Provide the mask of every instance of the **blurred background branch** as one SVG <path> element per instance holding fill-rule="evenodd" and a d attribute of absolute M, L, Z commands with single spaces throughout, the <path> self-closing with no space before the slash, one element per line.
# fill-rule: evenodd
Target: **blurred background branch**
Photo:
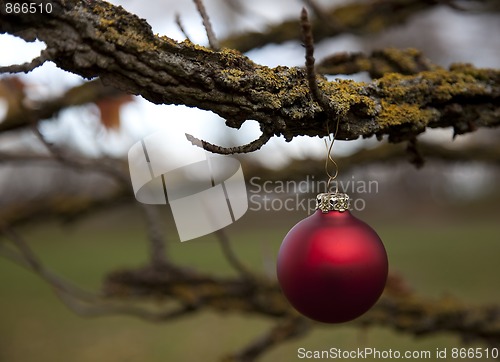
<path fill-rule="evenodd" d="M 25 102 L 25 95 L 23 91 L 24 86 L 19 83 L 20 81 L 13 78 L 2 78 L 0 85 L 0 93 L 9 100 L 8 107 L 8 112 L 6 116 L 0 124 L 0 132 L 4 132 L 18 129 L 29 126 L 38 121 L 52 118 L 64 109 L 73 106 L 77 106 L 119 96 L 123 93 L 111 87 L 103 86 L 100 80 L 90 81 L 69 89 L 61 96 L 55 98 L 37 102 L 32 101 Z"/>
<path fill-rule="evenodd" d="M 318 17 L 318 9 L 312 9 L 317 18 L 312 22 L 313 33 L 317 42 L 327 38 L 338 36 L 342 34 L 372 35 L 391 27 L 404 24 L 413 16 L 437 6 L 447 6 L 464 11 L 472 11 L 495 12 L 500 10 L 498 3 L 494 0 L 482 0 L 464 1 L 442 0 L 421 1 L 415 0 L 376 0 L 372 1 L 356 1 L 321 10 Z M 221 40 L 221 45 L 228 48 L 237 49 L 244 52 L 270 44 L 277 44 L 300 38 L 300 27 L 298 19 L 293 19 L 269 26 L 262 32 L 248 32 L 240 34 L 234 34 Z"/>

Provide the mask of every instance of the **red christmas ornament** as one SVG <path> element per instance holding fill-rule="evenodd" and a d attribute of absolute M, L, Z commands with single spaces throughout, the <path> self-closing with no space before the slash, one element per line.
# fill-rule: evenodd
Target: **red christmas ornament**
<path fill-rule="evenodd" d="M 302 314 L 317 321 L 328 323 L 340 323 L 355 319 L 370 309 L 382 294 L 387 279 L 388 267 L 387 255 L 381 239 L 372 228 L 349 212 L 349 195 L 338 193 L 317 195 L 317 209 L 314 214 L 301 221 L 292 228 L 284 239 L 279 252 L 277 264 L 277 272 L 278 280 L 284 294 L 291 304 Z"/>

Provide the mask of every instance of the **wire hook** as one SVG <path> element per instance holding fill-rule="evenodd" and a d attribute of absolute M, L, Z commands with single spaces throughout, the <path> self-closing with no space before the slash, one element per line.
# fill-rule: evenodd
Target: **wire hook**
<path fill-rule="evenodd" d="M 337 178 L 339 171 L 339 166 L 333 158 L 332 151 L 334 142 L 339 128 L 340 118 L 337 118 L 336 126 L 335 131 L 332 138 L 330 134 L 329 126 L 329 122 L 327 122 L 327 128 L 328 138 L 331 144 L 328 146 L 326 139 L 324 139 L 325 145 L 327 151 L 327 155 L 325 161 L 325 172 L 328 177 L 325 193 L 329 193 L 330 187 L 331 182 Z M 334 169 L 333 175 L 329 169 L 329 163 L 333 164 Z M 338 193 L 338 183 L 336 183 L 335 188 L 336 186 L 335 193 Z"/>

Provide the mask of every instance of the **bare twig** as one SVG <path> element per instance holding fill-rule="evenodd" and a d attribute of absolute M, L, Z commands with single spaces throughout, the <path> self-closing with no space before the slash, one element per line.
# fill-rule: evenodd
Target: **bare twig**
<path fill-rule="evenodd" d="M 181 20 L 180 14 L 178 13 L 176 13 L 175 16 L 175 20 L 176 24 L 181 32 L 184 36 L 187 39 L 185 40 L 191 41 L 191 40 L 187 34 Z"/>
<path fill-rule="evenodd" d="M 44 64 L 44 63 L 52 58 L 52 51 L 48 50 L 49 49 L 45 49 L 41 51 L 39 56 L 34 58 L 30 62 L 26 62 L 22 64 L 18 64 L 7 66 L 0 66 L 0 73 L 18 73 L 22 72 L 27 73 Z"/>
<path fill-rule="evenodd" d="M 221 246 L 223 253 L 229 264 L 245 278 L 254 278 L 254 276 L 250 269 L 243 264 L 234 251 L 232 247 L 229 239 L 227 235 L 223 229 L 220 229 L 215 232 Z"/>
<path fill-rule="evenodd" d="M 12 242 L 19 252 L 7 248 L 0 242 L 0 249 L 2 254 L 6 257 L 33 272 L 39 276 L 48 283 L 55 288 L 56 291 L 72 295 L 76 298 L 89 302 L 90 301 L 95 301 L 98 297 L 97 295 L 86 291 L 61 278 L 46 268 L 31 249 L 21 236 L 12 229 L 4 224 L 0 224 L 0 232 Z"/>
<path fill-rule="evenodd" d="M 259 149 L 270 140 L 273 134 L 269 133 L 263 132 L 261 136 L 257 139 L 245 145 L 234 147 L 229 147 L 227 148 L 212 144 L 203 140 L 201 140 L 189 134 L 186 134 L 186 138 L 194 145 L 202 148 L 213 153 L 222 154 L 248 153 L 255 151 Z"/>
<path fill-rule="evenodd" d="M 219 44 L 212 26 L 207 12 L 202 0 L 194 0 L 195 3 L 198 11 L 202 18 L 203 24 L 205 28 L 210 46 L 213 50 L 219 50 L 220 48 Z"/>
<path fill-rule="evenodd" d="M 322 103 L 322 95 L 319 90 L 316 78 L 315 66 L 314 49 L 314 43 L 311 26 L 306 8 L 302 8 L 300 22 L 302 31 L 305 50 L 305 65 L 307 73 L 307 78 L 309 86 L 310 91 L 313 99 L 321 105 Z"/>
<path fill-rule="evenodd" d="M 90 168 L 96 171 L 107 174 L 112 177 L 117 181 L 124 184 L 129 184 L 130 181 L 127 174 L 121 170 L 117 168 L 114 164 L 107 162 L 106 158 L 97 159 L 96 161 L 69 156 L 63 152 L 55 145 L 49 142 L 41 132 L 38 127 L 38 123 L 34 123 L 32 127 L 33 132 L 40 141 L 47 149 L 54 158 L 61 163 L 73 168 L 88 171 Z"/>
<path fill-rule="evenodd" d="M 312 33 L 311 23 L 310 23 L 307 10 L 302 8 L 300 21 L 305 49 L 305 66 L 307 74 L 307 79 L 310 92 L 314 101 L 316 101 L 327 115 L 326 129 L 328 134 L 330 133 L 329 126 L 329 120 L 335 118 L 335 113 L 329 102 L 328 97 L 318 88 L 317 75 L 315 69 L 314 46 L 314 41 Z M 336 128 L 334 137 L 337 135 L 339 120 L 337 118 Z"/>
<path fill-rule="evenodd" d="M 92 317 L 108 315 L 128 315 L 155 322 L 171 320 L 195 311 L 195 308 L 191 305 L 182 305 L 178 307 L 158 310 L 152 310 L 145 307 L 131 305 L 128 301 L 107 300 L 103 295 L 84 290 L 70 282 L 63 279 L 45 267 L 21 236 L 12 229 L 0 223 L 0 232 L 12 242 L 18 251 L 7 247 L 0 240 L 0 255 L 33 272 L 50 285 L 52 286 L 55 292 L 62 302 L 71 310 L 77 314 L 83 316 Z"/>
<path fill-rule="evenodd" d="M 147 226 L 149 243 L 150 247 L 150 259 L 152 267 L 157 268 L 167 265 L 166 246 L 164 234 L 162 228 L 162 224 L 159 217 L 159 211 L 157 207 L 153 205 L 142 204 L 143 209 L 146 217 Z"/>
<path fill-rule="evenodd" d="M 330 132 L 329 125 L 329 121 L 335 117 L 335 113 L 329 102 L 328 97 L 318 88 L 317 77 L 315 69 L 314 46 L 314 41 L 312 33 L 311 23 L 310 23 L 307 10 L 302 8 L 300 20 L 304 43 L 305 49 L 305 64 L 309 89 L 311 93 L 313 100 L 316 101 L 327 115 L 326 129 L 329 137 Z M 340 120 L 337 116 L 336 128 L 334 132 L 334 139 L 336 138 Z M 332 162 L 335 163 L 332 158 Z M 333 140 L 331 146 L 333 145 Z"/>

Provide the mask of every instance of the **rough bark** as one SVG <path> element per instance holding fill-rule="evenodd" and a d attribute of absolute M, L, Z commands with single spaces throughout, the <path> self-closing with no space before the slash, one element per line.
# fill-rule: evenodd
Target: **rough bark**
<path fill-rule="evenodd" d="M 237 128 L 247 119 L 259 121 L 264 135 L 283 135 L 288 141 L 297 135 L 322 136 L 327 135 L 327 112 L 311 98 L 304 69 L 283 67 L 269 68 L 255 63 L 237 51 L 226 49 L 215 51 L 187 42 L 179 43 L 167 37 L 154 35 L 145 21 L 119 7 L 100 1 L 84 2 L 53 0 L 54 11 L 50 14 L 17 15 L 1 13 L 0 32 L 13 34 L 29 41 L 37 39 L 45 42 L 52 61 L 60 68 L 89 78 L 100 77 L 105 83 L 130 93 L 140 95 L 156 104 L 181 104 L 215 112 L 225 119 L 227 126 Z M 318 84 L 340 122 L 337 138 L 342 139 L 388 135 L 391 141 L 399 141 L 413 138 L 427 127 L 453 127 L 457 134 L 468 132 L 480 127 L 492 127 L 500 125 L 500 71 L 475 68 L 469 65 L 456 65 L 447 70 L 438 68 L 413 75 L 388 74 L 368 84 L 342 80 L 332 82 L 318 76 Z M 1 0 L 0 7 L 5 9 L 5 1 Z"/>

